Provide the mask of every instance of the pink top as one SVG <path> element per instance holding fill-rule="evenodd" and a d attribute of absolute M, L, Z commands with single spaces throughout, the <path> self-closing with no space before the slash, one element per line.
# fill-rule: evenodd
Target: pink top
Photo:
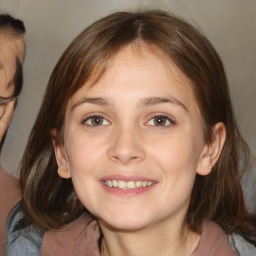
<path fill-rule="evenodd" d="M 101 256 L 98 247 L 98 241 L 100 234 L 97 222 L 84 215 L 60 230 L 50 230 L 45 233 L 42 245 L 41 252 L 41 256 L 54 256 L 58 255 L 67 256 Z M 232 250 L 229 244 L 228 237 L 218 225 L 212 222 L 204 222 L 203 228 L 199 244 L 194 252 L 191 256 L 238 256 L 237 253 Z"/>

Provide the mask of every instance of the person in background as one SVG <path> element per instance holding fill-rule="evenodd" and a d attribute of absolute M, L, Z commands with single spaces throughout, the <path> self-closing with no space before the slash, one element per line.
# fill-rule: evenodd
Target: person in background
<path fill-rule="evenodd" d="M 16 19 L 8 14 L 4 14 L 0 13 L 0 152 L 1 152 L 7 131 L 12 119 L 13 113 L 17 102 L 17 98 L 21 91 L 22 87 L 23 77 L 22 66 L 24 61 L 26 48 L 24 35 L 25 33 L 25 28 L 23 22 L 20 20 Z M 21 196 L 19 184 L 19 180 L 4 170 L 2 165 L 0 162 L 0 186 L 1 190 L 0 197 L 0 255 L 5 255 L 5 251 L 4 246 L 6 242 L 6 225 L 7 217 L 13 206 L 17 203 Z"/>
<path fill-rule="evenodd" d="M 17 103 L 17 98 L 22 90 L 23 78 L 23 68 L 22 66 L 25 58 L 26 48 L 24 34 L 25 36 L 25 27 L 23 22 L 5 13 L 0 13 L 0 153 L 3 146 L 7 131 L 11 123 L 14 110 Z M 0 197 L 0 254 L 1 256 L 5 255 L 6 233 L 6 224 L 8 215 L 13 207 L 21 200 L 21 193 L 19 179 L 10 174 L 6 170 L 5 171 L 0 161 L 0 186 L 1 190 Z M 71 235 L 73 234 L 71 230 L 68 230 L 61 236 L 61 240 L 63 240 L 62 236 Z M 46 248 L 52 247 L 52 244 L 47 240 L 45 244 Z M 54 246 L 54 249 L 58 251 L 61 246 Z"/>

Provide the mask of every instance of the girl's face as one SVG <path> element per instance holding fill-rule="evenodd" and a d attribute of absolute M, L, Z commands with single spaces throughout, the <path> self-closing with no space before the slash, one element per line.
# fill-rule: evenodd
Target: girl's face
<path fill-rule="evenodd" d="M 146 46 L 141 45 L 139 51 L 130 45 L 118 53 L 101 79 L 90 88 L 86 83 L 69 101 L 66 113 L 64 137 L 64 147 L 56 147 L 56 154 L 59 167 L 59 175 L 65 178 L 71 177 L 77 194 L 84 206 L 103 223 L 115 229 L 135 230 L 159 223 L 166 223 L 184 219 L 186 214 L 196 173 L 205 175 L 210 172 L 210 158 L 208 154 L 208 146 L 204 144 L 201 115 L 194 97 L 190 82 L 175 65 L 162 59 Z"/>

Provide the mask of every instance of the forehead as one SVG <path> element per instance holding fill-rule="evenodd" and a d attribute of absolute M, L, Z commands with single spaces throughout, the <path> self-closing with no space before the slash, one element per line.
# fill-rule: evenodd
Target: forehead
<path fill-rule="evenodd" d="M 25 41 L 23 37 L 15 37 L 10 35 L 2 34 L 0 29 L 0 53 L 1 53 L 0 57 L 1 59 L 0 60 L 4 59 L 5 61 L 9 59 L 10 58 L 18 57 L 21 62 L 22 63 L 23 63 L 25 55 Z"/>
<path fill-rule="evenodd" d="M 87 80 L 82 85 L 78 86 L 77 92 L 81 87 L 91 88 L 98 84 L 98 80 L 99 81 L 106 78 L 111 73 L 115 73 L 113 70 L 117 71 L 119 73 L 128 73 L 131 69 L 131 67 L 128 71 L 127 67 L 132 63 L 137 64 L 140 68 L 137 73 L 143 69 L 147 69 L 153 68 L 155 74 L 160 70 L 159 75 L 164 73 L 174 79 L 180 80 L 178 84 L 186 84 L 190 87 L 193 87 L 191 80 L 182 72 L 174 62 L 170 56 L 169 56 L 160 49 L 159 46 L 146 42 L 142 41 L 135 41 L 119 49 L 113 54 L 107 55 L 107 59 L 103 53 L 103 57 L 98 60 L 92 67 Z"/>
<path fill-rule="evenodd" d="M 163 95 L 172 92 L 175 94 L 184 95 L 191 101 L 195 101 L 192 85 L 191 81 L 187 77 L 174 63 L 171 59 L 166 57 L 163 52 L 156 47 L 142 43 L 134 45 L 132 44 L 123 48 L 114 56 L 108 62 L 104 73 L 96 83 L 88 81 L 71 97 L 71 101 L 74 102 L 84 95 L 94 96 L 94 93 L 98 94 L 99 91 L 102 96 L 111 96 L 110 92 L 123 94 L 125 88 L 130 94 L 134 87 L 134 92 L 141 91 L 145 98 L 147 93 Z"/>

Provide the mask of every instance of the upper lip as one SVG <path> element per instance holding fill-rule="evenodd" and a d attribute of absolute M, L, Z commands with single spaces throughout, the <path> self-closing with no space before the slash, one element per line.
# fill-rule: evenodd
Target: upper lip
<path fill-rule="evenodd" d="M 135 176 L 131 175 L 127 176 L 121 175 L 107 175 L 109 176 L 105 176 L 99 179 L 102 181 L 109 180 L 114 180 L 131 181 L 146 181 L 157 182 L 156 180 L 151 178 L 140 176 Z"/>

